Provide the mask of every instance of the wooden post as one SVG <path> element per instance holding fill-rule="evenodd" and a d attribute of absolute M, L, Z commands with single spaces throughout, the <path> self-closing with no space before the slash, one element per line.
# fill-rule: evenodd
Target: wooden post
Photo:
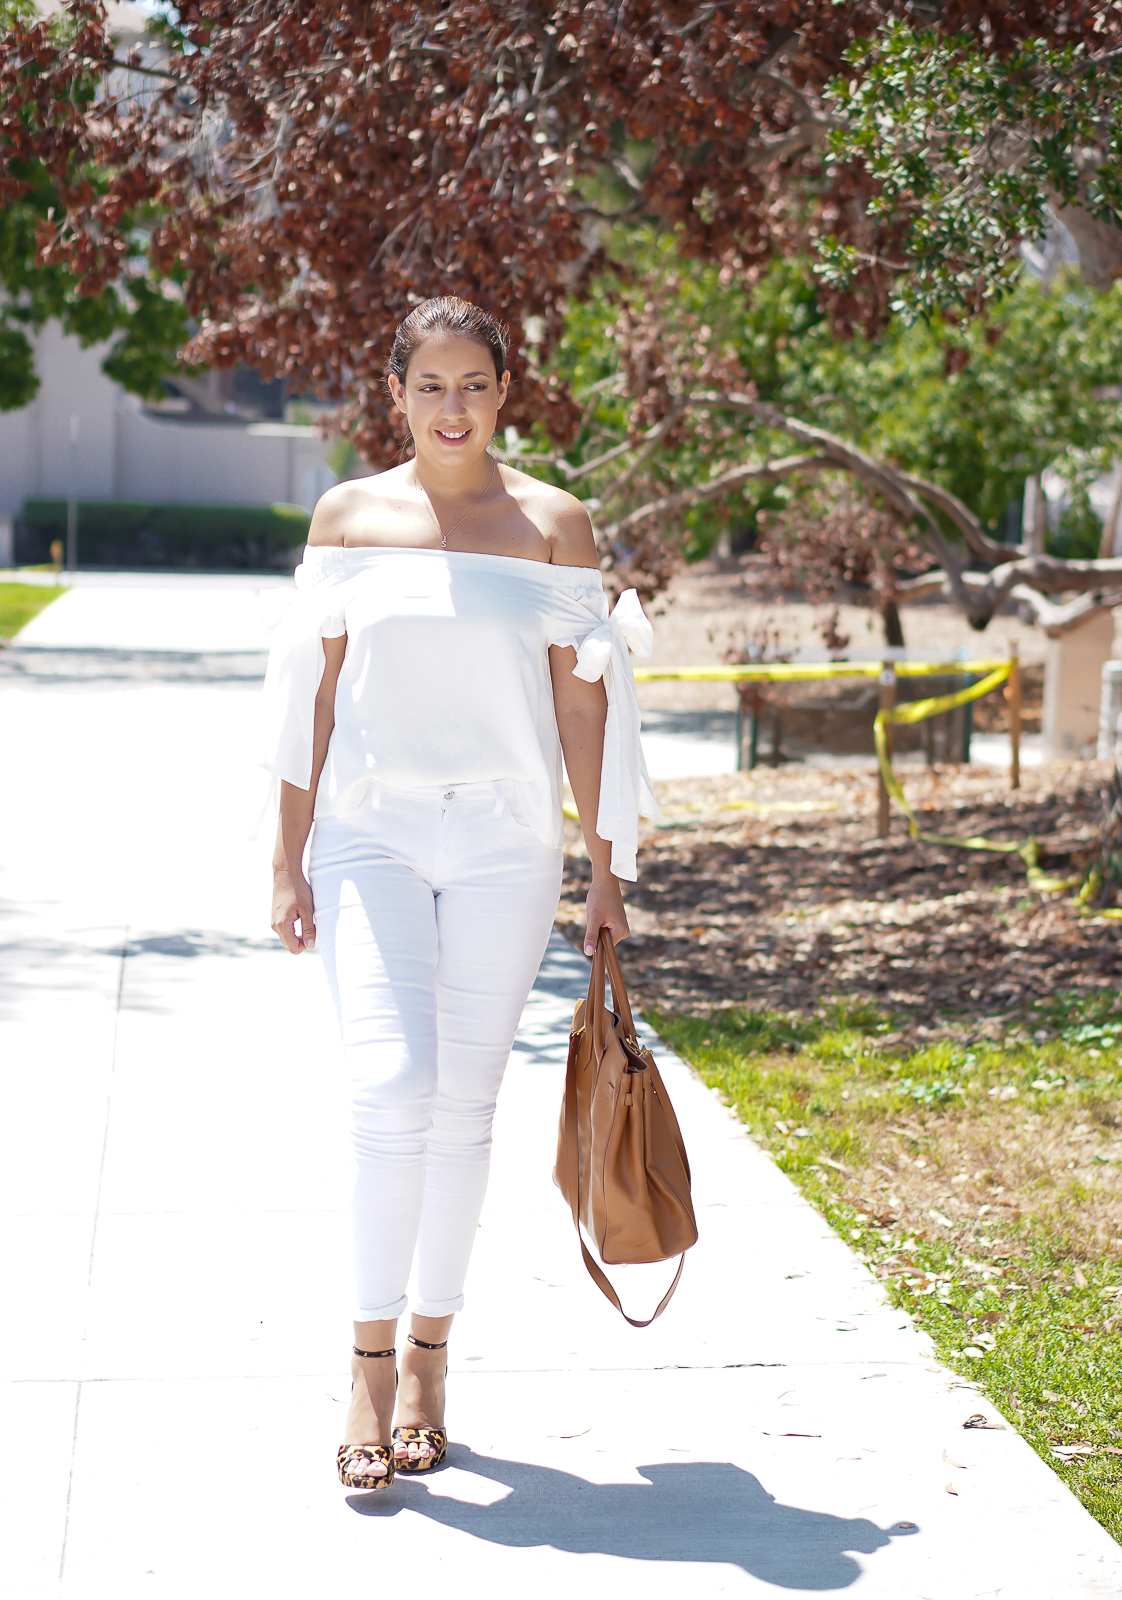
<path fill-rule="evenodd" d="M 1020 749 L 1022 706 L 1021 670 L 1019 661 L 1018 644 L 1014 640 L 1009 648 L 1012 665 L 1006 689 L 1008 712 L 1008 723 L 1011 745 L 1010 787 L 1013 791 L 1020 788 Z"/>
<path fill-rule="evenodd" d="M 890 662 L 884 662 L 879 680 L 879 710 L 893 710 L 896 703 L 896 677 L 894 665 Z M 882 838 L 888 837 L 890 822 L 890 799 L 878 761 L 878 808 L 877 837 Z M 888 722 L 885 726 L 887 753 L 891 759 L 893 745 L 892 724 Z"/>
<path fill-rule="evenodd" d="M 754 770 L 757 764 L 758 746 L 758 717 L 761 700 L 759 683 L 747 680 L 738 686 L 737 739 L 737 771 Z"/>
<path fill-rule="evenodd" d="M 737 770 L 754 771 L 758 763 L 758 742 L 760 710 L 763 702 L 760 683 L 748 680 L 740 685 L 737 725 Z"/>

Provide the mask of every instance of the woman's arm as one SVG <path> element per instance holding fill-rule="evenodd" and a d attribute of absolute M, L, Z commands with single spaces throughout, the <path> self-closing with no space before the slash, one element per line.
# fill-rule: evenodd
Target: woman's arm
<path fill-rule="evenodd" d="M 607 700 L 604 682 L 588 683 L 573 676 L 577 653 L 570 647 L 553 646 L 549 653 L 557 723 L 569 781 L 573 792 L 594 877 L 586 900 L 585 954 L 595 953 L 600 928 L 605 925 L 617 941 L 626 937 L 629 929 L 619 881 L 611 872 L 611 843 L 601 839 L 595 830 L 599 801 Z"/>
<path fill-rule="evenodd" d="M 314 910 L 311 889 L 303 870 L 304 850 L 312 824 L 316 793 L 334 723 L 334 702 L 337 682 L 345 654 L 346 635 L 322 640 L 326 664 L 315 699 L 311 785 L 306 791 L 282 780 L 277 835 L 273 859 L 274 885 L 271 925 L 287 950 L 295 955 L 315 946 Z"/>
<path fill-rule="evenodd" d="M 607 926 L 615 941 L 626 937 L 629 929 L 619 881 L 611 871 L 611 843 L 600 838 L 596 831 L 601 782 L 607 699 L 604 681 L 589 683 L 572 675 L 577 653 L 570 647 L 552 646 L 549 652 L 556 718 L 565 762 L 593 872 L 593 881 L 586 900 L 585 954 L 594 955 L 601 926 Z M 548 531 L 552 564 L 598 569 L 599 558 L 591 522 L 584 506 L 567 492 L 549 488 L 548 515 L 541 518 Z"/>

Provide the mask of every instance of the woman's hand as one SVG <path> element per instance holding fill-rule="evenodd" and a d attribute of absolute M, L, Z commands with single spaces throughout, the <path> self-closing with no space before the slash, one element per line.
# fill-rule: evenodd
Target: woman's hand
<path fill-rule="evenodd" d="M 288 868 L 274 868 L 274 887 L 271 923 L 273 930 L 290 953 L 296 954 L 315 948 L 315 933 L 314 910 L 311 887 L 300 869 L 294 872 Z"/>
<path fill-rule="evenodd" d="M 625 938 L 630 932 L 619 882 L 612 874 L 600 879 L 594 878 L 586 900 L 586 927 L 584 945 L 586 955 L 593 956 L 595 952 L 601 927 L 607 927 L 615 943 Z"/>

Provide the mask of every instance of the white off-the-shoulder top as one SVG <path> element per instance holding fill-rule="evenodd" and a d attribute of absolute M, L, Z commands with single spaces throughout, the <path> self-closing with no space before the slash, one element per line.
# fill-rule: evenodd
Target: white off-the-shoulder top
<path fill-rule="evenodd" d="M 311 786 L 314 700 L 324 669 L 323 638 L 348 636 L 336 693 L 334 727 L 315 802 L 315 817 L 347 815 L 377 799 L 378 788 L 442 787 L 490 780 L 506 784 L 522 821 L 551 847 L 562 842 L 561 758 L 548 658 L 550 645 L 572 646 L 578 654 L 574 674 L 590 683 L 604 677 L 608 702 L 597 833 L 612 844 L 612 872 L 634 881 L 639 817 L 660 818 L 641 749 L 639 713 L 627 647 L 643 658 L 651 653 L 653 634 L 633 589 L 623 593 L 610 616 L 600 571 L 511 557 L 430 549 L 307 547 L 296 571 L 296 590 L 280 616 L 270 653 L 264 688 L 264 766 L 277 777 L 305 790 Z"/>

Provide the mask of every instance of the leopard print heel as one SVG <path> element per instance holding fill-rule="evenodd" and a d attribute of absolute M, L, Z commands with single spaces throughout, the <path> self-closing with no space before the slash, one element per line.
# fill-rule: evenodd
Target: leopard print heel
<path fill-rule="evenodd" d="M 391 1486 L 395 1473 L 395 1460 L 391 1449 L 380 1445 L 351 1444 L 340 1446 L 337 1453 L 337 1469 L 340 1480 L 347 1488 L 367 1490 L 380 1490 Z M 377 1463 L 385 1464 L 386 1470 L 383 1475 L 374 1475 L 365 1469 Z"/>
<path fill-rule="evenodd" d="M 406 1473 L 430 1470 L 440 1465 L 446 1457 L 448 1440 L 447 1429 L 441 1428 L 400 1426 L 393 1429 L 393 1446 L 403 1444 L 407 1447 L 415 1443 L 428 1445 L 432 1453 L 403 1460 L 395 1460 L 395 1471 Z"/>
<path fill-rule="evenodd" d="M 381 1445 L 354 1443 L 340 1445 L 337 1452 L 337 1470 L 340 1481 L 348 1488 L 366 1490 L 379 1490 L 387 1488 L 392 1484 L 395 1473 L 395 1462 L 392 1449 Z M 396 1354 L 395 1348 L 376 1352 L 362 1351 L 355 1346 L 354 1355 L 368 1359 L 391 1357 Z M 385 1465 L 385 1474 L 376 1475 L 367 1470 L 375 1464 Z"/>
<path fill-rule="evenodd" d="M 398 1426 L 393 1429 L 392 1440 L 395 1448 L 400 1445 L 423 1444 L 429 1446 L 429 1453 L 416 1457 L 395 1460 L 396 1472 L 413 1473 L 431 1470 L 440 1465 L 446 1457 L 448 1442 L 447 1430 L 443 1427 L 423 1427 Z M 408 1341 L 418 1348 L 434 1350 L 447 1348 L 447 1340 L 439 1344 L 430 1344 L 409 1334 Z"/>

